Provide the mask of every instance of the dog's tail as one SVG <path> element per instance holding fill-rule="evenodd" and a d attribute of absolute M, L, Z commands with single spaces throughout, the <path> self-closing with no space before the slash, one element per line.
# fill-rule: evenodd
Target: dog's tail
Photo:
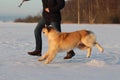
<path fill-rule="evenodd" d="M 83 44 L 87 46 L 88 47 L 93 47 L 96 43 L 96 37 L 94 33 L 92 32 L 91 32 L 87 35 L 81 40 Z"/>

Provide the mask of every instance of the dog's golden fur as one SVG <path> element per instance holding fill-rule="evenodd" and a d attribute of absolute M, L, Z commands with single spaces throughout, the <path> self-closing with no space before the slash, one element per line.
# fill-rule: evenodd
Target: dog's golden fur
<path fill-rule="evenodd" d="M 78 49 L 86 50 L 88 51 L 87 55 L 88 59 L 91 55 L 91 51 L 93 46 L 96 46 L 98 48 L 100 52 L 103 52 L 103 48 L 96 42 L 96 38 L 93 32 L 86 30 L 82 30 L 71 32 L 59 32 L 54 29 L 56 28 L 50 27 L 44 27 L 42 31 L 47 37 L 48 39 L 49 47 L 48 51 L 38 60 L 40 61 L 47 60 L 43 63 L 47 64 L 51 62 L 54 58 L 58 52 L 63 51 L 69 51 L 75 48 L 80 48 Z"/>

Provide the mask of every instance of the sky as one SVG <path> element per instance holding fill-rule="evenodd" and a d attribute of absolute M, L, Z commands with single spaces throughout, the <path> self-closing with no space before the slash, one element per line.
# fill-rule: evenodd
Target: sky
<path fill-rule="evenodd" d="M 14 18 L 17 17 L 24 17 L 30 15 L 36 15 L 41 13 L 42 9 L 42 4 L 41 0 L 31 0 L 27 2 L 24 2 L 22 6 L 21 7 L 20 9 L 18 6 L 22 1 L 23 0 L 0 0 L 0 20 L 1 20 L 5 18 L 14 17 Z"/>

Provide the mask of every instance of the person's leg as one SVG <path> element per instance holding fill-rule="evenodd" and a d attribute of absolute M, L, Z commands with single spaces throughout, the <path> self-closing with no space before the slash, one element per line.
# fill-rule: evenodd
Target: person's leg
<path fill-rule="evenodd" d="M 57 29 L 55 30 L 59 30 L 57 31 L 61 32 L 61 24 L 60 26 L 61 22 L 51 22 L 51 25 Z M 73 57 L 74 55 L 75 57 L 75 54 L 73 50 L 71 50 L 67 52 L 67 55 L 63 58 L 65 59 L 69 59 Z"/>
<path fill-rule="evenodd" d="M 45 19 L 43 17 L 39 22 L 34 31 L 35 38 L 36 42 L 36 46 L 35 50 L 37 50 L 41 51 L 42 49 L 42 40 L 41 36 L 42 28 L 44 27 L 45 23 Z"/>
<path fill-rule="evenodd" d="M 52 22 L 49 24 L 56 28 L 57 31 L 61 32 L 61 24 L 60 26 L 61 22 Z"/>
<path fill-rule="evenodd" d="M 36 45 L 35 51 L 31 52 L 28 52 L 28 54 L 36 56 L 41 56 L 42 46 L 42 40 L 41 35 L 42 29 L 44 26 L 46 22 L 44 18 L 40 19 L 40 20 L 35 29 L 34 32 L 35 37 Z"/>

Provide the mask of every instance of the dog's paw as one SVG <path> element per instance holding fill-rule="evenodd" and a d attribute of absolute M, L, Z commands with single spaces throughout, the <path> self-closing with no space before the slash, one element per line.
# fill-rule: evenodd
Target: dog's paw
<path fill-rule="evenodd" d="M 48 62 L 43 62 L 43 64 L 48 64 Z"/>
<path fill-rule="evenodd" d="M 88 55 L 85 57 L 90 58 L 90 56 Z"/>
<path fill-rule="evenodd" d="M 50 64 L 48 63 L 50 62 L 47 61 L 43 62 L 43 64 Z"/>
<path fill-rule="evenodd" d="M 100 52 L 103 53 L 104 51 L 103 47 L 102 49 L 101 47 Z"/>
<path fill-rule="evenodd" d="M 39 58 L 38 61 L 43 61 L 45 59 Z"/>
<path fill-rule="evenodd" d="M 103 53 L 104 51 L 105 50 L 101 47 L 102 48 L 99 48 L 100 53 Z"/>

